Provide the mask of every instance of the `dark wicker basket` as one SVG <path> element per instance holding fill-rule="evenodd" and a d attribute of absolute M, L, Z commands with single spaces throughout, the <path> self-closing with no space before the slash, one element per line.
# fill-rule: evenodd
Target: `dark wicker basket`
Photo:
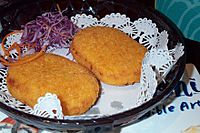
<path fill-rule="evenodd" d="M 113 12 L 118 12 L 122 14 L 126 14 L 128 16 L 134 21 L 140 17 L 146 17 L 152 20 L 156 23 L 159 30 L 167 30 L 169 34 L 169 39 L 168 48 L 174 48 L 178 41 L 184 44 L 181 33 L 177 29 L 172 22 L 167 19 L 167 18 L 157 11 L 143 6 L 136 2 L 129 3 L 125 3 L 118 1 L 102 1 L 98 2 L 93 0 L 89 1 L 84 0 L 83 1 L 72 1 L 68 0 L 64 1 L 60 0 L 55 3 L 55 1 L 43 0 L 29 0 L 23 1 L 19 0 L 12 3 L 8 3 L 3 6 L 0 10 L 0 20 L 2 24 L 3 28 L 1 35 L 2 36 L 14 29 L 16 29 L 30 20 L 34 19 L 36 16 L 41 14 L 47 11 L 53 11 L 57 10 L 57 2 L 62 10 L 68 8 L 65 12 L 66 15 L 71 16 L 77 13 L 82 13 L 91 14 L 99 18 L 104 16 Z M 149 111 L 159 104 L 166 98 L 167 98 L 174 88 L 181 77 L 183 73 L 185 66 L 185 58 L 186 60 L 185 53 L 178 61 L 171 70 L 165 79 L 166 83 L 160 83 L 158 87 L 155 96 L 149 101 L 139 107 L 121 113 L 106 117 L 96 119 L 84 120 L 62 120 L 43 118 L 21 112 L 10 107 L 0 102 L 0 110 L 6 114 L 19 122 L 42 129 L 64 131 L 79 131 L 81 130 L 87 132 L 103 132 L 111 130 L 114 128 L 124 126 L 128 124 L 134 123 L 139 121 L 142 116 Z"/>

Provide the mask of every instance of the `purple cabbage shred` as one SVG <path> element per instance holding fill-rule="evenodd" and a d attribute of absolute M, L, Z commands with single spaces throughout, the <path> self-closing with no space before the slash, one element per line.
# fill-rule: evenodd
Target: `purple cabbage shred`
<path fill-rule="evenodd" d="M 61 48 L 67 48 L 69 47 L 69 43 L 66 42 L 71 39 L 72 39 L 73 35 L 79 30 L 79 28 L 69 20 L 67 16 L 63 16 L 61 12 L 48 12 L 41 15 L 42 16 L 37 16 L 36 20 L 31 21 L 26 24 L 23 26 L 24 30 L 22 35 L 21 42 L 23 44 L 36 44 L 35 50 L 38 51 L 40 51 L 45 45 L 50 46 Z"/>

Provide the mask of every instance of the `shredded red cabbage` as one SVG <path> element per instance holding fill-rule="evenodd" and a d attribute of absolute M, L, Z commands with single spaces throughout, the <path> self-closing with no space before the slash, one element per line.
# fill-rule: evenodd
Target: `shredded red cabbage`
<path fill-rule="evenodd" d="M 72 39 L 73 35 L 79 30 L 79 28 L 69 20 L 67 16 L 63 16 L 61 12 L 48 12 L 41 15 L 42 16 L 37 16 L 36 20 L 31 21 L 26 24 L 27 25 L 23 26 L 24 30 L 21 40 L 22 45 L 25 44 L 36 44 L 35 50 L 38 51 L 40 51 L 43 47 L 44 45 L 57 47 L 62 48 L 64 47 L 67 48 L 69 47 L 69 43 L 66 42 L 71 39 Z"/>

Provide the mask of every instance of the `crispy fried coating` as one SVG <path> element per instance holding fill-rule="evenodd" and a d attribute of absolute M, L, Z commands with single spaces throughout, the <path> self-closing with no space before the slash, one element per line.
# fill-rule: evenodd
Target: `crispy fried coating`
<path fill-rule="evenodd" d="M 96 75 L 98 79 L 108 84 L 115 85 L 126 85 L 134 83 L 139 82 L 140 78 L 141 71 L 142 61 L 147 50 L 144 46 L 141 45 L 136 41 L 132 39 L 127 35 L 123 32 L 116 29 L 107 27 L 97 26 L 86 28 L 78 32 L 75 36 L 72 42 L 70 49 L 71 52 L 76 61 L 89 69 Z"/>
<path fill-rule="evenodd" d="M 16 98 L 22 102 L 32 107 L 36 104 L 39 97 L 44 96 L 47 92 L 56 94 L 60 100 L 64 115 L 78 115 L 83 113 L 87 111 L 96 101 L 99 95 L 99 91 L 100 86 L 98 81 L 92 73 L 82 66 L 63 57 L 51 54 L 46 54 L 31 62 L 21 65 L 9 67 L 7 78 L 7 82 L 8 88 L 11 94 Z M 24 58 L 28 58 L 31 56 L 26 57 Z M 30 55 L 33 56 L 35 55 Z"/>

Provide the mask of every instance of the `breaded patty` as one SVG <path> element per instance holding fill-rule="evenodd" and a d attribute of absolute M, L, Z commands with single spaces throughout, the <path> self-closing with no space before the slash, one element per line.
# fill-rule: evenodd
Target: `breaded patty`
<path fill-rule="evenodd" d="M 60 100 L 64 115 L 77 115 L 81 114 L 85 112 L 94 104 L 97 99 L 99 95 L 99 90 L 100 86 L 98 81 L 92 73 L 82 66 L 63 57 L 51 54 L 46 54 L 31 62 L 21 65 L 9 67 L 7 78 L 7 82 L 8 88 L 11 94 L 16 98 L 26 104 L 32 107 L 36 104 L 39 97 L 44 96 L 47 92 L 56 94 Z M 30 55 L 33 56 L 35 55 Z M 28 58 L 30 57 L 25 57 Z"/>
<path fill-rule="evenodd" d="M 134 83 L 139 82 L 140 78 L 141 71 L 142 61 L 147 50 L 144 46 L 141 45 L 136 41 L 132 39 L 127 35 L 123 32 L 113 28 L 96 26 L 97 27 L 92 27 L 86 28 L 78 32 L 75 36 L 72 42 L 70 49 L 71 52 L 76 61 L 89 69 L 96 75 L 98 79 L 108 84 L 115 85 L 126 85 Z"/>

